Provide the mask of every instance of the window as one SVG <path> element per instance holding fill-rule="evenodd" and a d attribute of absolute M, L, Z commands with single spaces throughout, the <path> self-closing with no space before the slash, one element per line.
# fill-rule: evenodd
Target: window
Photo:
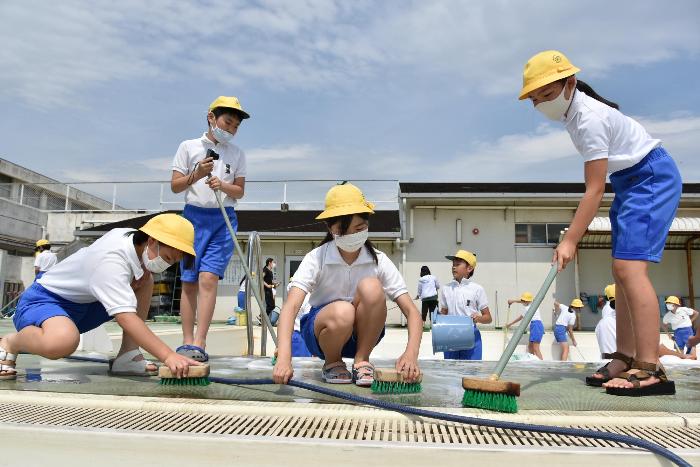
<path fill-rule="evenodd" d="M 568 224 L 550 223 L 524 223 L 520 224 L 515 224 L 515 244 L 539 244 L 556 245 L 559 241 L 560 232 L 568 228 Z"/>

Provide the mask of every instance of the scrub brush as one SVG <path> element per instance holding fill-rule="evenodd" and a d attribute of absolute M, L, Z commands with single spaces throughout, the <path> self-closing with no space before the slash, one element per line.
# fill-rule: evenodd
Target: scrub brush
<path fill-rule="evenodd" d="M 497 364 L 492 375 L 488 379 L 470 378 L 464 377 L 461 384 L 465 390 L 462 402 L 463 406 L 509 413 L 517 412 L 517 398 L 520 394 L 520 384 L 506 381 L 500 381 L 500 377 L 526 329 L 544 298 L 547 291 L 553 282 L 557 274 L 557 264 L 553 264 L 547 277 L 534 299 L 516 331 L 513 334 L 507 346 Z"/>
<path fill-rule="evenodd" d="M 160 385 L 181 386 L 206 386 L 210 384 L 209 376 L 210 372 L 210 368 L 208 364 L 203 365 L 193 365 L 188 367 L 188 373 L 186 377 L 180 378 L 176 377 L 167 366 L 163 365 L 159 367 L 158 375 L 160 378 Z"/>
<path fill-rule="evenodd" d="M 406 394 L 419 393 L 422 389 L 421 384 L 423 375 L 420 371 L 416 382 L 405 382 L 401 373 L 394 369 L 375 369 L 374 374 L 374 379 L 371 388 L 372 392 L 378 394 Z"/>

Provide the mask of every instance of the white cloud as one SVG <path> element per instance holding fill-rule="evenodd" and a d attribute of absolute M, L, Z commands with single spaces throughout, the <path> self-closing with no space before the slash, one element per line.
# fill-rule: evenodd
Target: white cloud
<path fill-rule="evenodd" d="M 271 87 L 333 91 L 369 78 L 380 79 L 393 73 L 407 75 L 435 75 L 451 80 L 454 86 L 494 94 L 516 94 L 523 61 L 537 50 L 555 47 L 565 50 L 589 77 L 604 74 L 624 66 L 649 64 L 681 56 L 695 55 L 700 51 L 699 4 L 690 0 L 661 5 L 654 1 L 587 2 L 585 12 L 577 3 L 554 1 L 531 2 L 526 5 L 503 1 L 475 2 L 458 0 L 394 2 L 323 0 L 246 2 L 241 0 L 211 0 L 200 2 L 123 0 L 119 2 L 67 0 L 56 2 L 36 1 L 0 2 L 0 64 L 5 72 L 0 75 L 0 98 L 20 99 L 36 107 L 47 109 L 63 106 L 80 106 L 83 91 L 118 80 L 157 79 L 163 81 L 198 75 L 207 69 L 229 87 L 249 83 Z"/>

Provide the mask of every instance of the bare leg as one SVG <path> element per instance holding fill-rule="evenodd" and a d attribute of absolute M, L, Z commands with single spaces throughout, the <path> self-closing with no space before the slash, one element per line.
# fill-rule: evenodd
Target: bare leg
<path fill-rule="evenodd" d="M 626 324 L 631 326 L 633 339 L 631 343 L 627 341 L 630 337 L 623 328 L 617 327 L 618 350 L 624 353 L 631 351 L 637 361 L 652 363 L 658 363 L 658 348 L 660 336 L 659 325 L 660 318 L 657 297 L 648 276 L 648 263 L 644 261 L 614 259 L 613 264 L 613 272 L 618 289 L 622 291 L 624 304 L 632 321 Z M 607 387 L 620 387 L 629 388 L 633 387 L 632 383 L 620 378 L 616 378 L 603 385 Z M 658 378 L 653 377 L 640 382 L 641 387 L 659 382 Z M 616 296 L 616 312 L 618 302 Z M 635 373 L 636 369 L 630 372 Z"/>
<path fill-rule="evenodd" d="M 532 345 L 533 354 L 537 356 L 540 360 L 543 360 L 543 357 L 540 348 L 540 343 L 537 343 L 533 342 Z"/>
<path fill-rule="evenodd" d="M 319 345 L 325 356 L 326 363 L 334 363 L 342 360 L 342 348 L 351 336 L 353 331 L 353 327 L 355 320 L 355 307 L 350 303 L 342 301 L 336 301 L 324 307 L 318 314 L 314 323 L 314 333 L 319 342 Z"/>
<path fill-rule="evenodd" d="M 197 313 L 197 327 L 193 343 L 202 348 L 206 348 L 206 340 L 209 328 L 213 317 L 216 301 L 219 275 L 208 272 L 201 272 L 199 275 L 199 289 Z"/>
<path fill-rule="evenodd" d="M 364 278 L 358 285 L 353 302 L 356 309 L 356 315 L 354 329 L 357 340 L 357 348 L 354 363 L 369 361 L 369 357 L 371 352 L 376 345 L 379 337 L 386 321 L 387 312 L 385 294 L 381 282 L 375 278 Z"/>
<path fill-rule="evenodd" d="M 194 329 L 195 315 L 197 308 L 198 284 L 197 282 L 182 282 L 182 289 L 180 307 L 180 315 L 182 324 L 183 338 L 183 344 L 190 345 L 194 343 Z"/>
<path fill-rule="evenodd" d="M 568 361 L 569 353 L 569 344 L 564 342 L 560 343 L 562 350 L 561 356 L 560 360 L 564 361 Z"/>
<path fill-rule="evenodd" d="M 134 290 L 137 300 L 137 315 L 144 321 L 147 319 L 153 290 L 153 280 L 151 275 L 151 279 L 135 288 Z M 118 356 L 140 347 L 131 335 L 124 331 L 123 333 L 121 346 L 118 352 Z M 147 371 L 157 371 L 157 365 L 151 365 L 146 368 Z M 135 361 L 144 360 L 143 354 L 134 358 Z"/>
<path fill-rule="evenodd" d="M 27 326 L 20 331 L 3 337 L 0 341 L 0 345 L 10 353 L 26 352 L 51 359 L 62 358 L 71 354 L 75 351 L 79 343 L 79 332 L 73 321 L 65 316 L 55 316 L 44 321 L 41 327 L 33 326 Z"/>

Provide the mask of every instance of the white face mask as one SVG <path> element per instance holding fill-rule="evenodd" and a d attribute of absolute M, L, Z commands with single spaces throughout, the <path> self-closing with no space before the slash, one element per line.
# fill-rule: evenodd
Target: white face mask
<path fill-rule="evenodd" d="M 671 304 L 666 304 L 666 308 L 668 311 L 673 312 L 674 310 L 674 306 Z"/>
<path fill-rule="evenodd" d="M 337 247 L 342 250 L 349 253 L 355 252 L 361 248 L 364 244 L 368 238 L 368 228 L 359 232 L 342 236 L 333 234 L 335 242 Z"/>
<path fill-rule="evenodd" d="M 214 125 L 212 129 L 212 134 L 216 140 L 220 143 L 228 143 L 234 136 L 233 134 Z"/>
<path fill-rule="evenodd" d="M 172 265 L 164 260 L 159 254 L 159 243 L 158 245 L 158 255 L 155 259 L 150 259 L 148 255 L 148 247 L 147 245 L 142 254 L 142 258 L 144 265 L 146 269 L 153 273 L 162 273 Z"/>
<path fill-rule="evenodd" d="M 556 121 L 561 121 L 569 107 L 574 93 L 572 92 L 568 100 L 565 97 L 566 86 L 564 86 L 560 94 L 554 99 L 550 101 L 538 103 L 534 108 L 536 109 L 544 114 L 548 119 Z"/>

